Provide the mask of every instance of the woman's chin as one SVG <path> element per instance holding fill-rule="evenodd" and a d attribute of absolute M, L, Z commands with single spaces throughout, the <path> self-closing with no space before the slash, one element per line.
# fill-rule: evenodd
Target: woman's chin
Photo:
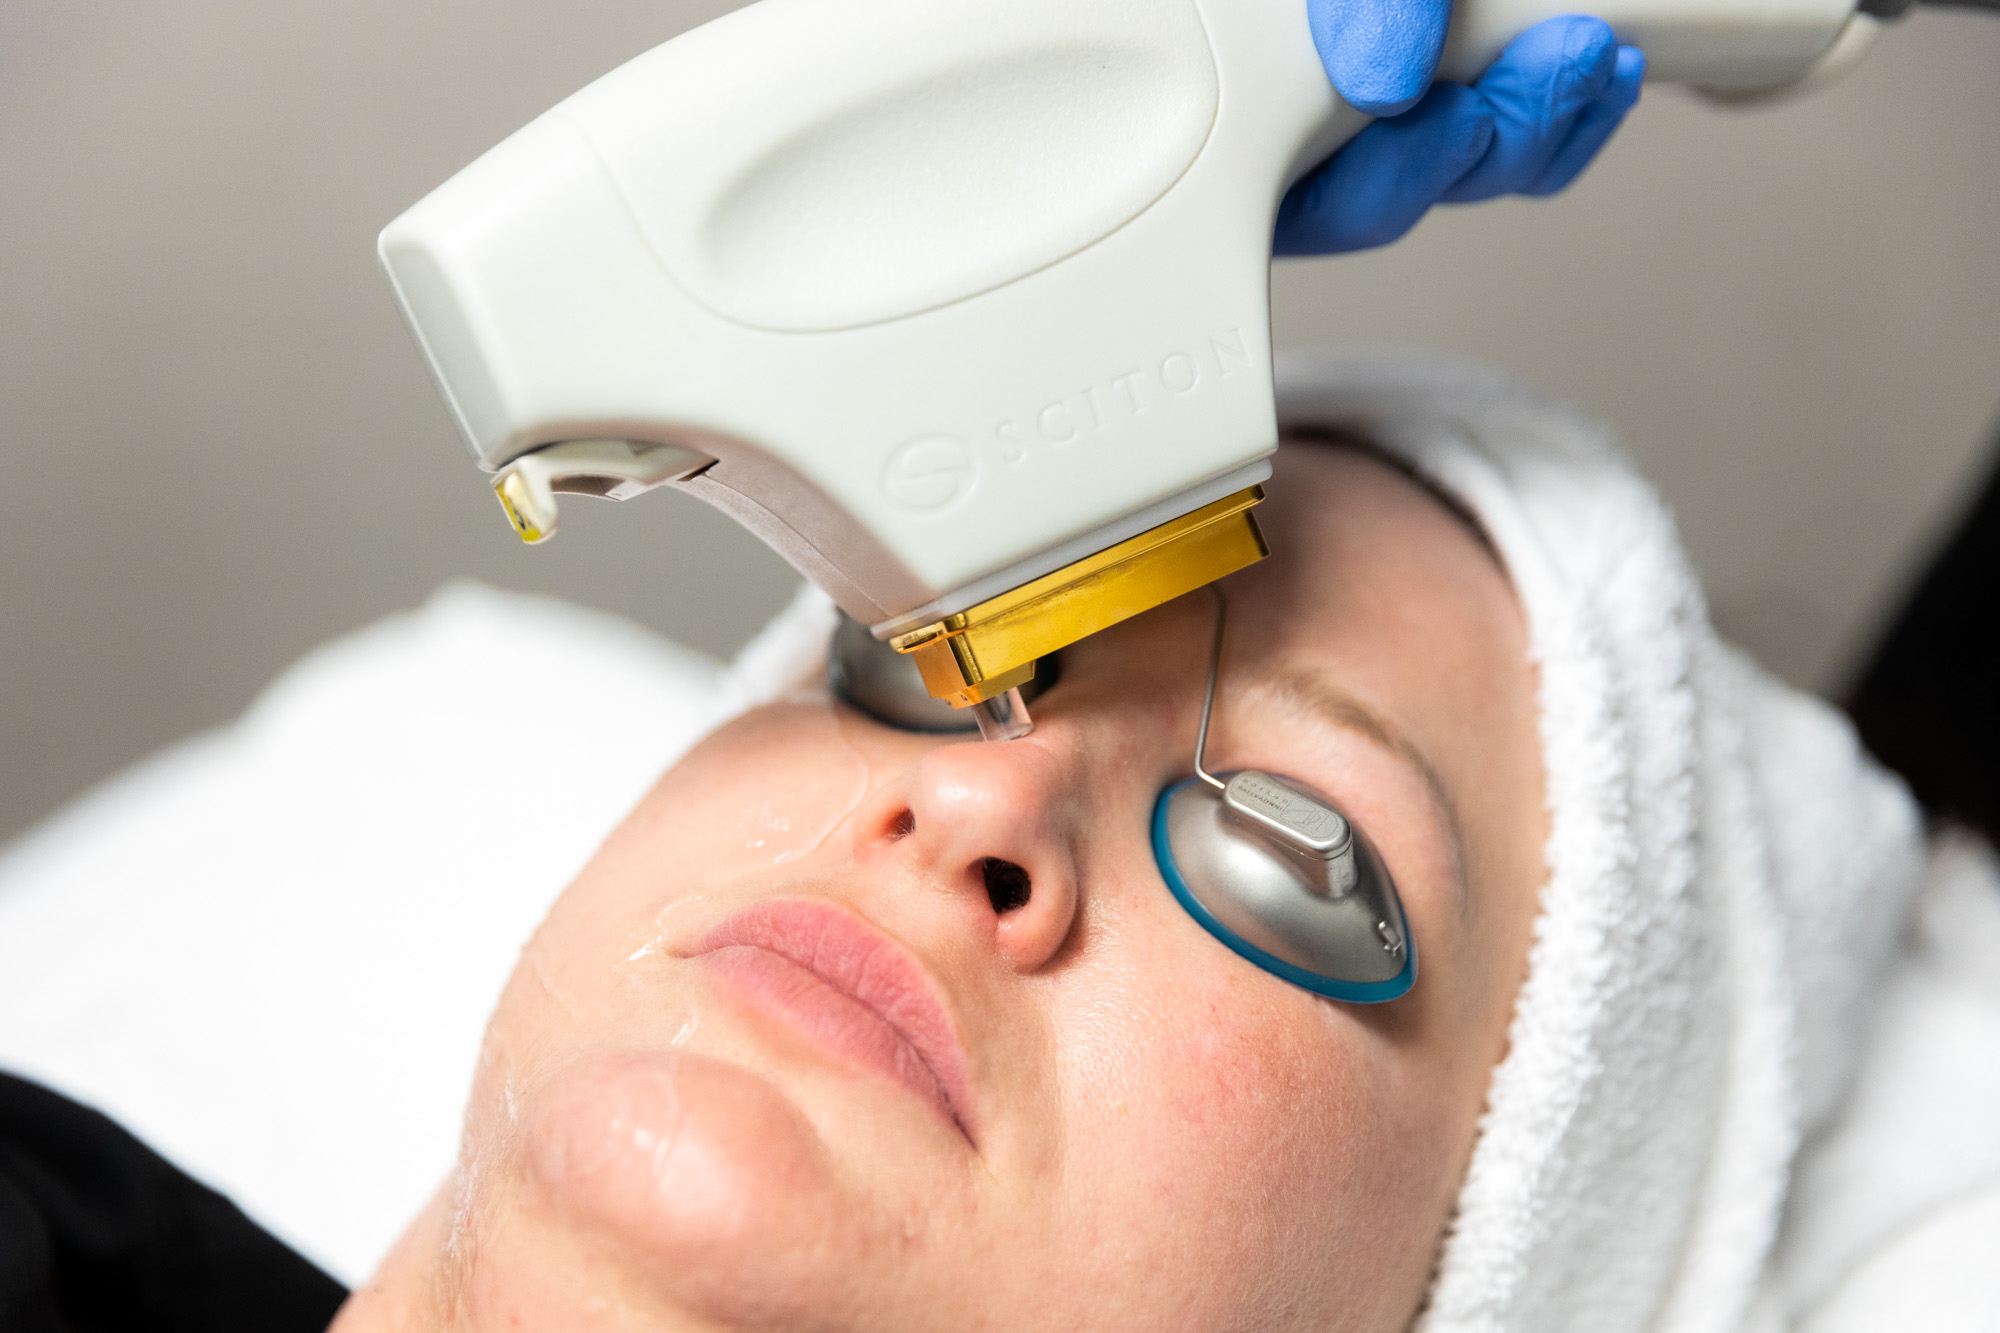
<path fill-rule="evenodd" d="M 845 1198 L 831 1159 L 811 1122 L 767 1080 L 729 1064 L 684 1052 L 607 1055 L 562 1072 L 539 1092 L 526 1125 L 527 1177 L 555 1223 L 592 1238 L 604 1259 L 675 1307 L 699 1318 L 727 1324 L 788 1323 L 790 1317 L 841 1303 L 841 1286 L 852 1279 L 864 1229 L 856 1226 L 857 1200 Z"/>

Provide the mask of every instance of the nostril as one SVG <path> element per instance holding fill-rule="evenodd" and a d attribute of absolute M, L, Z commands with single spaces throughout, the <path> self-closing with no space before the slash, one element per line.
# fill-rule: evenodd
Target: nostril
<path fill-rule="evenodd" d="M 891 822 L 888 829 L 888 835 L 891 840 L 900 840 L 914 834 L 916 827 L 916 819 L 913 811 L 905 808 Z"/>
<path fill-rule="evenodd" d="M 990 902 L 996 914 L 1004 915 L 1026 905 L 1030 900 L 1032 889 L 1029 873 L 1016 863 L 988 856 L 980 861 L 979 866 Z"/>

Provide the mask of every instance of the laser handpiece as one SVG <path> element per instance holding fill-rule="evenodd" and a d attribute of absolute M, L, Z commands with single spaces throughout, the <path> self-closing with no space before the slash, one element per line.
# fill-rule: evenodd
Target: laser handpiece
<path fill-rule="evenodd" d="M 548 538 L 564 492 L 623 499 L 664 484 L 695 494 L 741 521 L 920 669 L 929 693 L 959 708 L 1000 700 L 1058 648 L 1261 559 L 1267 551 L 1253 515 L 1276 443 L 1267 294 L 1273 219 L 1284 188 L 1367 123 L 1329 88 L 1300 0 L 761 0 L 650 51 L 578 92 L 484 155 L 384 229 L 379 249 L 408 321 L 473 452 L 524 540 Z M 1587 6 L 1648 55 L 1650 76 L 1740 95 L 1818 77 L 1853 60 L 1876 26 L 1848 0 L 1607 0 Z M 1574 6 L 1561 0 L 1461 0 L 1438 74 L 1469 82 L 1518 32 Z"/>

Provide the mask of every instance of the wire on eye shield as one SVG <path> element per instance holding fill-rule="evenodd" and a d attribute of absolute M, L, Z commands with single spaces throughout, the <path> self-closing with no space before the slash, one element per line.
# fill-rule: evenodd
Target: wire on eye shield
<path fill-rule="evenodd" d="M 1152 824 L 1153 847 L 1162 875 L 1176 898 L 1200 924 L 1239 955 L 1292 983 L 1330 998 L 1361 1003 L 1389 1001 L 1406 993 L 1416 980 L 1416 950 L 1396 887 L 1370 843 L 1338 810 L 1297 782 L 1250 769 L 1223 778 L 1208 773 L 1204 761 L 1226 630 L 1227 604 L 1220 587 L 1210 584 L 1217 601 L 1216 621 L 1194 761 L 1195 776 L 1168 786 L 1156 801 Z"/>

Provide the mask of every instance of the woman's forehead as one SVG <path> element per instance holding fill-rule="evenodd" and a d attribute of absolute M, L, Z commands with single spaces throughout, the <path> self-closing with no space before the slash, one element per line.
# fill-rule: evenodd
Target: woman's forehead
<path fill-rule="evenodd" d="M 1403 611 L 1395 618 L 1405 639 L 1423 624 L 1501 605 L 1516 620 L 1520 611 L 1506 573 L 1482 531 L 1460 507 L 1393 462 L 1348 440 L 1287 438 L 1275 458 L 1269 500 L 1257 511 L 1273 556 L 1241 577 L 1247 601 L 1265 604 L 1290 627 L 1355 626 L 1360 611 Z M 1427 599 L 1421 612 L 1407 602 L 1416 596 Z"/>

